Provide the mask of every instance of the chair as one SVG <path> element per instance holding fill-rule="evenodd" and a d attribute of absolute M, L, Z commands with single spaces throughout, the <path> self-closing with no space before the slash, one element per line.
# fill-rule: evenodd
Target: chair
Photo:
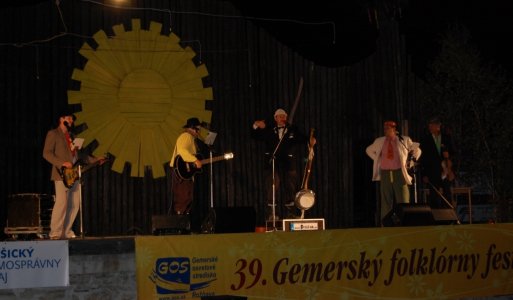
<path fill-rule="evenodd" d="M 472 224 L 472 188 L 470 187 L 451 187 L 451 200 L 452 202 L 457 204 L 458 202 L 458 196 L 461 195 L 465 195 L 467 196 L 468 204 L 468 208 L 469 224 Z"/>

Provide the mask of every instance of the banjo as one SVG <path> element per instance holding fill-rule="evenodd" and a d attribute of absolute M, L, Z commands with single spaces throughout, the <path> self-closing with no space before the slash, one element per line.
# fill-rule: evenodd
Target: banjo
<path fill-rule="evenodd" d="M 301 187 L 300 191 L 296 193 L 295 200 L 295 205 L 301 210 L 301 214 L 300 219 L 304 219 L 304 212 L 312 207 L 315 203 L 315 193 L 308 188 L 308 183 L 311 172 L 312 163 L 314 154 L 313 145 L 309 145 L 309 149 L 308 160 L 306 165 Z M 313 127 L 310 131 L 310 140 L 312 139 L 314 131 Z"/>

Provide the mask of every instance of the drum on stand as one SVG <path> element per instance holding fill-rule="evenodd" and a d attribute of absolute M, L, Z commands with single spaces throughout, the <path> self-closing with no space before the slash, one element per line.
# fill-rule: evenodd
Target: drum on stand
<path fill-rule="evenodd" d="M 301 210 L 301 214 L 300 218 L 303 219 L 304 217 L 304 212 L 312 207 L 315 203 L 315 193 L 311 190 L 307 189 L 303 189 L 296 193 L 295 202 L 296 207 L 297 207 Z"/>

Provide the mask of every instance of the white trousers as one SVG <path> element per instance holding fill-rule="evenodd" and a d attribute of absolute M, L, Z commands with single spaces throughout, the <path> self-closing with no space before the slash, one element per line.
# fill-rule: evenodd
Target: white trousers
<path fill-rule="evenodd" d="M 58 238 L 62 239 L 75 237 L 75 235 L 72 229 L 73 224 L 79 210 L 80 192 L 78 181 L 69 189 L 64 185 L 63 181 L 54 181 L 55 187 L 55 201 L 52 212 L 49 238 Z"/>

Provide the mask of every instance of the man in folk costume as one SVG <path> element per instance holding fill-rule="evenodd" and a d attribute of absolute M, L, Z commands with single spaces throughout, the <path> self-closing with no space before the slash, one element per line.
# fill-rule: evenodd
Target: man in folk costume
<path fill-rule="evenodd" d="M 380 181 L 380 185 L 381 207 L 380 214 L 382 225 L 384 217 L 393 210 L 394 204 L 410 202 L 410 195 L 408 186 L 412 184 L 412 177 L 408 174 L 407 163 L 410 156 L 416 160 L 420 157 L 421 151 L 417 144 L 412 141 L 410 137 L 398 135 L 396 122 L 387 120 L 384 124 L 384 136 L 376 138 L 373 143 L 366 148 L 366 153 L 373 161 L 373 170 L 372 181 Z"/>

